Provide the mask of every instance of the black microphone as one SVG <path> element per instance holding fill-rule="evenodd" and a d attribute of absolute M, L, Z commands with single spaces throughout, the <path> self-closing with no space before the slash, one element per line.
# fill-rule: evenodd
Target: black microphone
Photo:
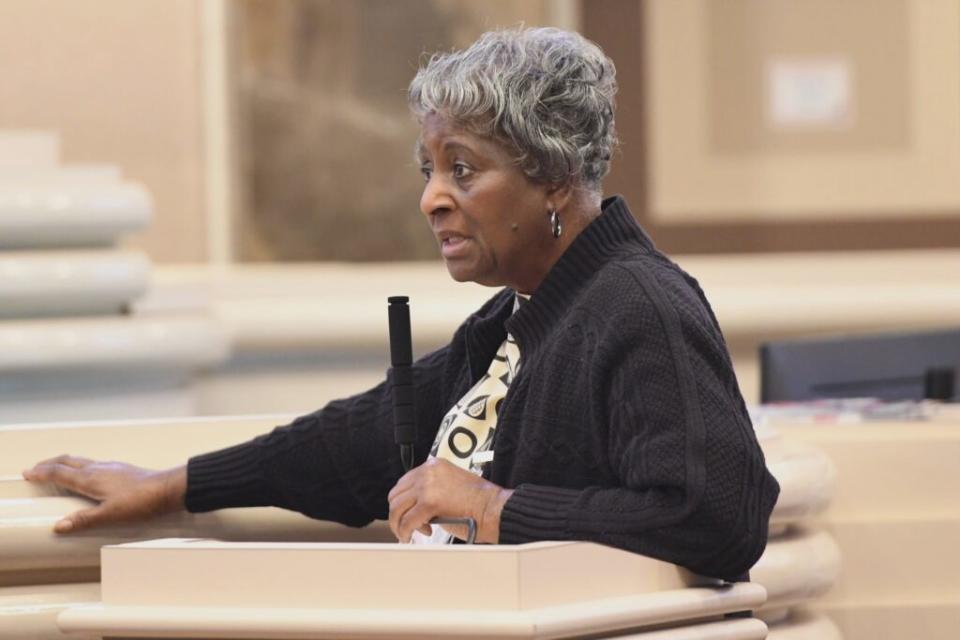
<path fill-rule="evenodd" d="M 415 410 L 415 397 L 412 370 L 412 346 L 410 316 L 407 296 L 390 296 L 388 300 L 388 314 L 392 377 L 392 392 L 394 415 L 394 430 L 395 442 L 400 448 L 402 463 L 405 471 L 412 469 L 414 460 L 414 444 L 416 436 Z M 430 524 L 444 524 L 465 525 L 468 529 L 467 544 L 474 544 L 477 532 L 477 524 L 473 518 L 434 518 Z"/>
<path fill-rule="evenodd" d="M 395 443 L 400 447 L 402 464 L 406 472 L 413 467 L 416 430 L 415 419 L 415 407 L 412 368 L 412 345 L 408 296 L 393 296 L 388 298 L 388 314 L 392 376 L 392 394 L 393 398 Z"/>

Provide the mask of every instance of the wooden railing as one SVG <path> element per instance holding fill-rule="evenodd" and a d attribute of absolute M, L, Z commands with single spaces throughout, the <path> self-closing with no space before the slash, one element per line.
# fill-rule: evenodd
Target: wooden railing
<path fill-rule="evenodd" d="M 89 504 L 86 500 L 22 481 L 18 471 L 41 459 L 65 452 L 100 459 L 123 459 L 146 467 L 161 468 L 183 462 L 189 455 L 246 440 L 288 420 L 290 416 L 251 417 L 0 427 L 0 439 L 5 445 L 0 452 L 0 586 L 0 638 L 37 637 L 60 638 L 54 619 L 60 611 L 79 602 L 98 600 L 101 546 L 161 538 L 208 538 L 231 541 L 387 542 L 393 539 L 383 522 L 363 529 L 353 529 L 270 508 L 226 510 L 209 514 L 168 516 L 143 525 L 112 527 L 89 533 L 59 535 L 52 533 L 52 524 L 65 514 Z M 779 631 L 793 633 L 789 637 L 838 638 L 829 622 L 801 607 L 805 602 L 829 589 L 839 572 L 839 555 L 829 535 L 805 525 L 828 505 L 834 489 L 832 464 L 816 449 L 771 435 L 762 440 L 769 466 L 782 485 L 782 495 L 771 520 L 772 536 L 766 553 L 752 572 L 754 582 L 764 586 L 768 594 L 765 604 L 755 603 L 760 618 L 769 622 L 772 639 Z M 804 628 L 817 630 L 818 636 L 795 635 Z"/>

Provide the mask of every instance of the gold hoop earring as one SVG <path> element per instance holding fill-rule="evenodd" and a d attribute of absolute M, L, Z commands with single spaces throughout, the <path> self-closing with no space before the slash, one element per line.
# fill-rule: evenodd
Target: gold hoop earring
<path fill-rule="evenodd" d="M 552 209 L 549 213 L 549 217 L 552 234 L 555 239 L 560 237 L 562 233 L 562 225 L 558 213 L 556 209 Z"/>

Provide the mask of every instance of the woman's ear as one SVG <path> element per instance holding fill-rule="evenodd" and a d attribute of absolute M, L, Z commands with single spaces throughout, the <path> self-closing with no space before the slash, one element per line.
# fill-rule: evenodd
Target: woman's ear
<path fill-rule="evenodd" d="M 570 203 L 573 196 L 574 190 L 572 183 L 568 181 L 561 183 L 554 183 L 547 186 L 545 195 L 547 203 L 548 210 L 564 211 Z"/>

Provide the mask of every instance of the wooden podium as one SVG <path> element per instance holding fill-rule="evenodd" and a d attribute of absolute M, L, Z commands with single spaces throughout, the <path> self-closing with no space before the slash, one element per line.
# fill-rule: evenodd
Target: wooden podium
<path fill-rule="evenodd" d="M 595 544 L 545 542 L 514 546 L 418 546 L 393 544 L 233 543 L 194 539 L 167 539 L 103 547 L 102 554 L 102 603 L 73 607 L 62 612 L 57 622 L 64 633 L 107 638 L 251 638 L 262 639 L 348 638 L 355 640 L 374 638 L 641 638 L 649 640 L 759 639 L 766 637 L 766 625 L 757 619 L 723 619 L 724 614 L 754 609 L 766 600 L 764 587 L 751 583 L 726 584 L 698 577 L 669 564 Z"/>

